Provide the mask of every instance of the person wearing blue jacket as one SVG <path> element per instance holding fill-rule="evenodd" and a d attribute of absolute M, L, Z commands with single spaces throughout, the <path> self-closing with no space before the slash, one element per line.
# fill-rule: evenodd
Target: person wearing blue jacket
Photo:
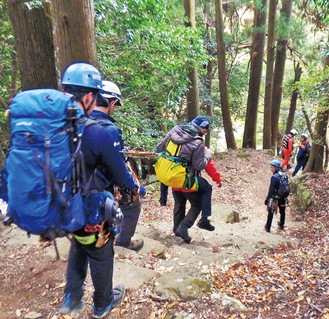
<path fill-rule="evenodd" d="M 295 176 L 301 168 L 303 170 L 305 167 L 308 161 L 309 155 L 311 150 L 311 146 L 309 142 L 308 141 L 308 136 L 306 133 L 302 133 L 299 147 L 297 155 L 297 164 L 293 173 L 292 172 L 292 176 Z"/>
<path fill-rule="evenodd" d="M 60 312 L 64 314 L 72 314 L 83 310 L 84 306 L 82 299 L 84 291 L 84 282 L 87 276 L 88 263 L 94 288 L 93 301 L 93 318 L 104 318 L 110 310 L 122 301 L 125 291 L 124 285 L 120 284 L 113 288 L 113 269 L 114 251 L 113 246 L 115 235 L 114 228 L 106 222 L 94 226 L 88 225 L 77 231 L 73 235 L 69 252 L 66 279 L 66 285 L 64 289 L 64 299 Z M 128 170 L 123 156 L 120 152 L 120 145 L 116 129 L 102 126 L 95 121 L 90 125 L 86 125 L 81 139 L 82 141 L 81 148 L 84 155 L 87 180 L 94 175 L 96 169 L 101 170 L 106 180 L 122 185 L 136 193 L 139 189 L 133 177 Z M 98 94 L 102 88 L 101 73 L 92 65 L 85 63 L 73 63 L 67 67 L 62 76 L 62 85 L 66 93 L 71 94 L 85 114 L 88 118 L 96 104 Z M 100 229 L 104 226 L 108 236 L 106 240 L 100 242 Z"/>
<path fill-rule="evenodd" d="M 112 182 L 111 187 L 112 194 L 115 186 L 118 186 L 123 196 L 119 203 L 123 213 L 123 218 L 120 225 L 120 232 L 116 238 L 115 243 L 116 246 L 121 246 L 138 252 L 143 246 L 145 242 L 141 239 L 132 239 L 135 233 L 138 221 L 141 211 L 141 197 L 145 196 L 146 191 L 143 185 L 140 185 L 140 193 L 135 196 L 126 193 L 126 188 L 121 185 L 116 185 Z M 121 105 L 121 92 L 116 84 L 110 81 L 103 81 L 103 87 L 102 92 L 98 95 L 96 107 L 90 116 L 99 123 L 107 128 L 115 136 L 117 141 L 120 145 L 120 151 L 122 151 L 124 147 L 124 142 L 121 129 L 117 128 L 115 124 L 116 120 L 112 116 L 113 112 L 115 111 L 116 107 Z M 125 159 L 122 153 L 120 153 L 121 157 Z M 137 179 L 135 183 L 139 183 Z M 115 129 L 118 132 L 114 132 Z"/>
<path fill-rule="evenodd" d="M 267 196 L 264 203 L 267 207 L 268 214 L 266 223 L 264 227 L 266 232 L 270 232 L 274 214 L 276 213 L 279 208 L 280 217 L 280 221 L 278 222 L 278 226 L 280 230 L 284 230 L 285 220 L 285 212 L 286 208 L 287 198 L 281 197 L 278 195 L 280 185 L 280 181 L 281 177 L 285 174 L 280 166 L 281 162 L 275 159 L 270 162 L 272 174 L 269 188 Z"/>

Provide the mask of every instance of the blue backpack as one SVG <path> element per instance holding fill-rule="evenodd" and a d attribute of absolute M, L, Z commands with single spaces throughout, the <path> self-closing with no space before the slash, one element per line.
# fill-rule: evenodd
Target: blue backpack
<path fill-rule="evenodd" d="M 88 120 L 84 117 L 84 113 L 70 95 L 53 89 L 35 89 L 21 92 L 14 97 L 10 104 L 10 123 L 11 135 L 10 148 L 6 159 L 5 172 L 7 187 L 7 195 L 8 205 L 7 214 L 10 222 L 14 222 L 17 226 L 29 233 L 39 235 L 48 239 L 53 239 L 64 236 L 81 228 L 88 223 L 96 224 L 105 219 L 103 213 L 90 208 L 86 209 L 85 205 L 95 204 L 96 210 L 109 198 L 113 198 L 110 193 L 102 192 L 94 196 L 87 196 L 83 187 L 86 183 L 85 178 L 83 158 L 81 150 L 81 136 Z"/>

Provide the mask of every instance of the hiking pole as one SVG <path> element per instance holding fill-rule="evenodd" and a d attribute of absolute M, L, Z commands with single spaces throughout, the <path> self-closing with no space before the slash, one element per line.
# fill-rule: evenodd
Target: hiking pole
<path fill-rule="evenodd" d="M 78 171 L 77 163 L 76 154 L 76 143 L 78 142 L 77 129 L 77 110 L 76 106 L 72 105 L 70 105 L 67 110 L 67 118 L 66 118 L 69 122 L 69 127 L 67 131 L 68 131 L 70 141 L 70 148 L 72 165 L 71 169 L 72 179 L 72 193 L 73 195 L 77 193 L 78 189 L 77 185 L 78 181 L 78 174 L 77 169 Z"/>

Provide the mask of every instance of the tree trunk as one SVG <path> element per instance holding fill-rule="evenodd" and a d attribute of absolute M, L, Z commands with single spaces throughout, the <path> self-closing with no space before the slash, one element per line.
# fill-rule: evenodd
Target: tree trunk
<path fill-rule="evenodd" d="M 309 131 L 310 135 L 312 140 L 314 140 L 314 133 L 312 128 L 311 121 L 308 114 L 307 113 L 306 109 L 304 108 L 302 108 L 302 111 L 304 115 L 308 131 Z"/>
<path fill-rule="evenodd" d="M 323 166 L 325 161 L 326 166 L 328 162 L 328 145 L 326 141 L 327 130 L 329 118 L 329 108 L 328 110 L 329 95 L 326 100 L 325 105 L 320 105 L 318 110 L 314 132 L 314 136 L 311 150 L 310 157 L 306 166 L 304 170 L 305 173 L 309 172 L 313 172 L 322 173 L 328 168 Z M 329 68 L 329 55 L 327 55 L 324 60 L 324 68 Z"/>
<path fill-rule="evenodd" d="M 68 65 L 74 62 L 84 62 L 92 64 L 97 67 L 96 43 L 95 32 L 95 24 L 94 22 L 95 16 L 93 0 L 69 0 L 65 1 L 59 0 L 51 0 L 51 13 L 54 32 L 54 38 L 56 65 L 59 73 L 59 78 L 61 78 L 61 74 Z"/>
<path fill-rule="evenodd" d="M 270 149 L 274 147 L 272 143 L 271 120 L 272 92 L 273 86 L 273 69 L 275 52 L 274 45 L 275 26 L 275 22 L 277 2 L 276 0 L 270 0 L 269 3 L 268 32 L 267 30 L 267 55 L 266 78 L 266 82 L 264 104 L 264 110 L 263 133 L 263 149 Z"/>
<path fill-rule="evenodd" d="M 206 102 L 205 100 L 206 106 L 206 112 L 209 118 L 211 118 L 213 115 L 211 102 L 212 88 L 213 67 L 213 61 L 209 61 L 207 65 L 207 72 L 205 81 L 206 97 Z M 205 144 L 209 149 L 210 145 L 210 134 L 207 134 L 205 137 Z"/>
<path fill-rule="evenodd" d="M 206 67 L 207 71 L 204 84 L 206 92 L 205 105 L 206 103 L 206 113 L 210 118 L 213 116 L 212 103 L 212 98 L 211 100 L 212 93 L 213 73 L 214 61 L 211 60 L 207 63 Z M 207 51 L 209 56 L 214 56 L 217 52 L 211 48 L 213 48 L 213 46 L 209 45 L 211 43 L 209 27 L 209 23 L 207 23 L 206 26 L 207 33 L 206 34 Z M 207 20 L 210 16 L 209 11 L 209 4 L 204 4 L 204 13 L 206 17 Z M 210 147 L 210 134 L 205 135 L 205 144 L 209 149 Z"/>
<path fill-rule="evenodd" d="M 251 66 L 248 97 L 247 104 L 247 111 L 246 115 L 244 133 L 242 147 L 245 148 L 256 148 L 256 135 L 257 129 L 258 107 L 262 73 L 265 37 L 265 29 L 267 6 L 267 0 L 262 0 L 259 8 L 254 6 L 254 29 L 251 54 Z"/>
<path fill-rule="evenodd" d="M 199 100 L 198 77 L 198 71 L 196 67 L 192 66 L 189 71 L 188 76 L 190 82 L 190 86 L 186 94 L 187 102 L 187 116 L 189 122 L 194 118 L 200 114 L 199 105 Z M 186 26 L 194 28 L 196 27 L 195 18 L 195 0 L 185 0 L 183 1 L 185 11 L 185 15 L 188 19 Z"/>
<path fill-rule="evenodd" d="M 315 138 L 312 143 L 311 154 L 310 152 L 310 157 L 305 168 L 303 172 L 305 173 L 309 172 L 324 173 L 324 166 L 323 168 L 324 161 L 325 151 L 326 139 L 326 134 L 327 126 L 328 122 L 329 110 L 328 110 L 318 112 L 315 127 Z"/>
<path fill-rule="evenodd" d="M 224 25 L 222 16 L 223 12 L 222 5 L 222 0 L 215 0 L 216 14 L 216 28 L 217 50 L 219 77 L 220 96 L 223 121 L 226 142 L 227 148 L 235 150 L 237 149 L 233 131 L 233 127 L 230 113 L 230 109 L 228 95 L 226 74 L 225 53 L 224 30 Z"/>
<path fill-rule="evenodd" d="M 280 37 L 277 42 L 276 58 L 275 67 L 273 80 L 272 101 L 271 127 L 272 137 L 272 145 L 276 145 L 277 136 L 280 135 L 278 122 L 279 123 L 280 108 L 282 96 L 282 89 L 284 73 L 287 47 L 288 39 Z M 286 26 L 288 26 L 290 20 L 292 5 L 293 0 L 283 0 L 281 12 L 281 16 L 285 19 Z"/>
<path fill-rule="evenodd" d="M 28 4 L 32 1 L 20 0 L 8 0 L 7 2 L 10 21 L 13 27 L 15 42 L 15 47 L 17 54 L 18 67 L 20 71 L 21 89 L 38 88 L 58 88 L 58 83 L 56 75 L 52 29 L 50 15 L 49 4 L 45 2 L 41 7 L 29 9 Z"/>
<path fill-rule="evenodd" d="M 286 132 L 289 132 L 293 127 L 294 117 L 296 110 L 297 107 L 298 91 L 297 89 L 294 89 L 292 93 L 292 94 L 289 111 L 288 119 L 286 125 Z M 301 77 L 302 71 L 302 69 L 299 62 L 298 62 L 296 67 L 295 65 L 295 74 L 294 83 L 299 82 Z"/>

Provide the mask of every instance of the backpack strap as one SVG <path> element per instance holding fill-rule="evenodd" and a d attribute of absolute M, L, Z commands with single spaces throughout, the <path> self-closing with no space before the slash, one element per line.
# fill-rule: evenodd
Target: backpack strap
<path fill-rule="evenodd" d="M 187 166 L 188 162 L 186 160 L 179 156 L 182 146 L 182 144 L 176 144 L 170 140 L 167 143 L 165 151 L 164 151 L 159 155 L 171 161 L 177 163 L 175 164 L 180 165 Z"/>

